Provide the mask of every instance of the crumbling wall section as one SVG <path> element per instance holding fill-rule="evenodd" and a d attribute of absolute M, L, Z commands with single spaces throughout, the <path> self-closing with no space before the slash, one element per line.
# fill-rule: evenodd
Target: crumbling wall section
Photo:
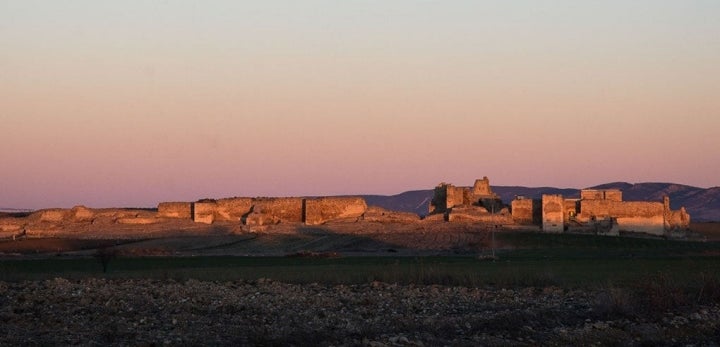
<path fill-rule="evenodd" d="M 475 222 L 481 222 L 495 224 L 512 224 L 512 216 L 508 212 L 493 214 L 488 212 L 486 208 L 478 206 L 462 206 L 460 207 L 454 207 L 448 214 L 447 220 L 451 222 L 458 222 L 462 221 Z"/>
<path fill-rule="evenodd" d="M 258 198 L 253 200 L 252 212 L 275 217 L 281 222 L 288 223 L 301 223 L 303 220 L 303 198 Z"/>
<path fill-rule="evenodd" d="M 114 221 L 120 218 L 133 218 L 138 217 L 139 211 L 135 210 L 121 209 L 107 208 L 105 209 L 100 209 L 94 210 L 95 214 L 95 218 L 108 219 Z"/>
<path fill-rule="evenodd" d="M 664 215 L 663 214 L 664 208 L 662 203 L 658 202 L 640 201 L 632 201 L 620 202 L 608 200 L 607 201 L 611 202 L 609 211 L 612 216 L 619 217 L 643 217 L 650 218 Z"/>
<path fill-rule="evenodd" d="M 449 186 L 447 193 L 447 200 L 446 204 L 448 209 L 461 205 L 465 204 L 466 200 L 467 200 L 466 195 L 466 189 L 461 187 Z"/>
<path fill-rule="evenodd" d="M 483 177 L 483 179 L 476 180 L 472 190 L 468 189 L 466 190 L 471 194 L 465 203 L 467 205 L 476 205 L 483 206 L 491 212 L 497 212 L 506 207 L 497 194 L 492 191 L 488 177 Z"/>
<path fill-rule="evenodd" d="M 217 200 L 216 203 L 215 219 L 219 221 L 231 221 L 235 222 L 240 221 L 251 212 L 253 205 L 253 198 L 226 198 Z"/>
<path fill-rule="evenodd" d="M 622 191 L 617 189 L 607 189 L 609 190 L 604 190 L 604 199 L 607 200 L 615 201 L 619 202 L 623 201 L 622 195 Z"/>
<path fill-rule="evenodd" d="M 646 217 L 617 217 L 617 223 L 620 231 L 627 231 L 643 233 L 660 236 L 664 234 L 665 230 L 664 225 L 664 219 L 662 215 L 658 216 Z"/>
<path fill-rule="evenodd" d="M 158 217 L 163 218 L 193 219 L 193 214 L 192 209 L 193 203 L 189 202 L 162 202 L 158 204 Z"/>
<path fill-rule="evenodd" d="M 447 215 L 447 221 L 451 222 L 470 221 L 489 221 L 490 217 L 488 213 L 485 209 L 477 210 L 472 207 L 455 207 L 449 211 Z"/>
<path fill-rule="evenodd" d="M 214 201 L 202 201 L 200 202 L 195 202 L 193 205 L 193 220 L 197 223 L 212 224 L 215 220 L 215 212 L 217 208 L 217 203 Z"/>
<path fill-rule="evenodd" d="M 68 218 L 74 222 L 93 222 L 95 215 L 95 211 L 91 209 L 81 205 L 72 208 L 67 214 Z"/>
<path fill-rule="evenodd" d="M 14 235 L 19 234 L 23 231 L 28 222 L 26 218 L 4 217 L 0 219 L 0 235 L 6 237 Z M 9 233 L 6 235 L 1 233 Z"/>
<path fill-rule="evenodd" d="M 609 200 L 618 202 L 622 201 L 622 191 L 618 189 L 582 189 L 581 192 L 581 200 Z"/>
<path fill-rule="evenodd" d="M 594 216 L 601 217 L 608 216 L 621 218 L 638 217 L 649 217 L 662 216 L 664 211 L 664 207 L 662 203 L 658 202 L 636 201 L 627 201 L 621 202 L 610 200 L 581 200 L 581 213 L 585 216 L 591 217 Z"/>
<path fill-rule="evenodd" d="M 690 216 L 684 207 L 679 210 L 667 210 L 664 215 L 665 223 L 665 229 L 668 231 L 685 231 L 689 229 L 690 223 Z"/>
<path fill-rule="evenodd" d="M 592 221 L 611 217 L 616 219 L 620 231 L 628 231 L 645 233 L 657 235 L 662 235 L 664 231 L 664 204 L 659 202 L 635 201 L 593 200 L 581 200 L 581 211 L 582 219 Z"/>
<path fill-rule="evenodd" d="M 542 216 L 541 201 L 539 200 L 521 198 L 523 199 L 516 199 L 511 202 L 511 214 L 513 219 L 516 224 L 527 225 L 542 225 Z"/>
<path fill-rule="evenodd" d="M 367 211 L 367 205 L 364 199 L 359 197 L 326 197 L 324 198 L 306 199 L 304 202 L 305 219 L 304 220 L 306 225 L 316 225 L 323 224 L 332 220 L 352 218 L 359 218 Z"/>
<path fill-rule="evenodd" d="M 474 184 L 472 194 L 478 198 L 485 197 L 495 197 L 495 195 L 492 191 L 490 185 L 489 180 L 486 176 L 481 179 L 477 179 Z"/>
<path fill-rule="evenodd" d="M 462 194 L 462 198 L 461 202 L 458 203 L 456 202 L 453 207 L 461 205 L 472 205 L 476 204 L 478 200 L 474 196 L 469 188 L 458 187 L 459 191 L 459 192 L 455 194 Z"/>
<path fill-rule="evenodd" d="M 483 177 L 483 179 L 476 180 L 472 188 L 466 187 L 456 187 L 452 184 L 442 183 L 435 187 L 433 197 L 429 206 L 429 214 L 445 213 L 458 206 L 468 206 L 473 205 L 486 207 L 489 211 L 493 210 L 498 211 L 505 207 L 497 195 L 493 193 L 487 177 Z"/>
<path fill-rule="evenodd" d="M 40 210 L 31 214 L 30 219 L 39 221 L 40 222 L 55 222 L 55 223 L 64 221 L 68 218 L 69 212 L 67 209 L 43 209 L 45 210 Z"/>
<path fill-rule="evenodd" d="M 578 218 L 583 221 L 588 221 L 594 218 L 610 216 L 610 204 L 613 204 L 615 202 L 601 200 L 584 199 L 580 201 L 580 214 Z"/>
<path fill-rule="evenodd" d="M 428 209 L 430 214 L 440 213 L 444 213 L 453 207 L 465 204 L 470 204 L 471 196 L 468 188 L 456 187 L 452 184 L 440 183 L 434 190 L 433 198 Z"/>
<path fill-rule="evenodd" d="M 231 198 L 215 200 L 202 200 L 194 203 L 192 209 L 194 222 L 211 224 L 217 221 L 241 222 L 247 225 L 268 225 L 282 223 L 300 223 L 307 220 L 308 224 L 321 224 L 329 220 L 345 218 L 358 218 L 364 214 L 367 207 L 364 198 L 351 198 L 330 197 L 326 198 L 307 199 L 299 198 Z"/>
<path fill-rule="evenodd" d="M 580 191 L 581 199 L 582 200 L 604 200 L 604 196 L 602 191 L 601 190 L 591 189 L 584 189 Z"/>
<path fill-rule="evenodd" d="M 553 233 L 562 233 L 564 230 L 564 199 L 561 195 L 551 194 L 544 194 L 542 197 L 542 226 L 544 232 Z"/>
<path fill-rule="evenodd" d="M 243 218 L 243 224 L 250 226 L 262 226 L 273 225 L 277 224 L 281 222 L 279 218 L 275 216 L 261 213 L 252 212 Z"/>
<path fill-rule="evenodd" d="M 75 223 L 92 222 L 96 215 L 95 211 L 84 206 L 74 206 L 72 209 L 46 209 L 34 212 L 28 218 L 29 221 L 36 222 L 61 223 L 66 223 L 70 222 Z"/>

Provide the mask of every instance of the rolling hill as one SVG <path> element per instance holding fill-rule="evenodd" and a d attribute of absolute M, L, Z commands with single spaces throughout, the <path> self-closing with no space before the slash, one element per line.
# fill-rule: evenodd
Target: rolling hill
<path fill-rule="evenodd" d="M 627 201 L 662 201 L 663 195 L 668 195 L 671 200 L 671 208 L 678 209 L 683 205 L 690 214 L 693 221 L 720 221 L 720 186 L 707 189 L 672 183 L 640 183 L 634 184 L 623 182 L 614 182 L 588 188 L 601 189 L 619 189 L 623 191 L 623 199 Z M 433 194 L 432 188 L 427 190 L 415 190 L 389 196 L 379 195 L 363 195 L 369 205 L 374 205 L 393 210 L 411 212 L 424 216 L 428 211 L 428 206 Z M 530 198 L 539 198 L 544 194 L 561 194 L 567 197 L 579 197 L 580 189 L 567 188 L 507 186 L 492 186 L 493 191 L 498 194 L 507 205 L 517 196 L 521 195 Z"/>

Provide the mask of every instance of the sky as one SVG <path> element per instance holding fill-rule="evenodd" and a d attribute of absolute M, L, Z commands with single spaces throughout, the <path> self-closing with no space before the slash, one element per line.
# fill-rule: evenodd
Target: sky
<path fill-rule="evenodd" d="M 433 187 L 440 182 L 471 186 L 475 179 L 488 175 L 492 185 L 550 186 L 581 188 L 609 182 L 671 182 L 702 187 L 720 186 L 720 0 L 553 1 L 545 0 L 508 1 L 330 0 L 202 1 L 0 0 L 0 207 L 39 208 L 84 205 L 92 207 L 146 207 L 161 201 L 192 201 L 206 197 L 389 194 Z"/>

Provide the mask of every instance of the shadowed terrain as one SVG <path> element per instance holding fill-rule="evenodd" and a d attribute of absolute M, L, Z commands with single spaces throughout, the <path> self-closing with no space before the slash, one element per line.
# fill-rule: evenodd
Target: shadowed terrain
<path fill-rule="evenodd" d="M 187 224 L 191 228 L 183 229 L 184 224 L 178 223 L 166 231 L 159 230 L 139 234 L 125 225 L 114 231 L 109 229 L 103 234 L 77 232 L 73 235 L 64 234 L 60 237 L 6 239 L 0 242 L 0 255 L 11 257 L 23 254 L 38 257 L 54 256 L 58 254 L 87 256 L 99 248 L 114 247 L 127 256 L 160 255 L 193 256 L 199 255 L 262 256 L 281 256 L 301 252 L 334 252 L 344 255 L 403 256 L 476 254 L 490 251 L 493 246 L 492 227 L 481 223 L 385 223 L 364 222 L 360 223 L 330 223 L 320 226 L 307 226 L 294 224 L 274 226 L 266 232 L 256 233 L 238 232 L 238 228 L 232 223 L 219 223 L 212 225 Z M 554 244 L 529 242 L 536 238 L 558 242 L 569 239 L 590 240 L 599 240 L 614 247 L 646 240 L 657 243 L 668 242 L 675 245 L 695 245 L 705 253 L 712 251 L 715 243 L 720 240 L 720 223 L 695 223 L 690 226 L 695 232 L 695 238 L 702 238 L 708 242 L 687 241 L 683 242 L 666 241 L 655 238 L 622 237 L 618 238 L 587 235 L 547 235 L 519 230 L 497 229 L 494 246 L 498 251 L 503 251 L 532 248 L 559 248 L 563 243 Z M 602 244 L 597 248 L 602 252 Z"/>

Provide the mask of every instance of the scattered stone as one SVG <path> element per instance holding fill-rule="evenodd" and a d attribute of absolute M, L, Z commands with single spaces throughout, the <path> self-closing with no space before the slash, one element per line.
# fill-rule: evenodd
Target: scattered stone
<path fill-rule="evenodd" d="M 720 305 L 696 307 L 696 312 L 704 312 L 701 322 L 693 312 L 674 312 L 664 323 L 662 317 L 618 317 L 615 321 L 589 311 L 567 310 L 567 302 L 572 301 L 577 308 L 592 305 L 597 293 L 579 291 L 483 289 L 434 285 L 400 285 L 375 282 L 359 285 L 287 284 L 264 278 L 253 281 L 214 282 L 135 279 L 116 280 L 98 279 L 70 280 L 57 278 L 52 280 L 15 283 L 0 282 L 0 345 L 56 345 L 60 344 L 139 345 L 311 345 L 357 346 L 516 345 L 611 345 L 646 344 L 703 345 L 716 340 L 720 325 Z"/>

